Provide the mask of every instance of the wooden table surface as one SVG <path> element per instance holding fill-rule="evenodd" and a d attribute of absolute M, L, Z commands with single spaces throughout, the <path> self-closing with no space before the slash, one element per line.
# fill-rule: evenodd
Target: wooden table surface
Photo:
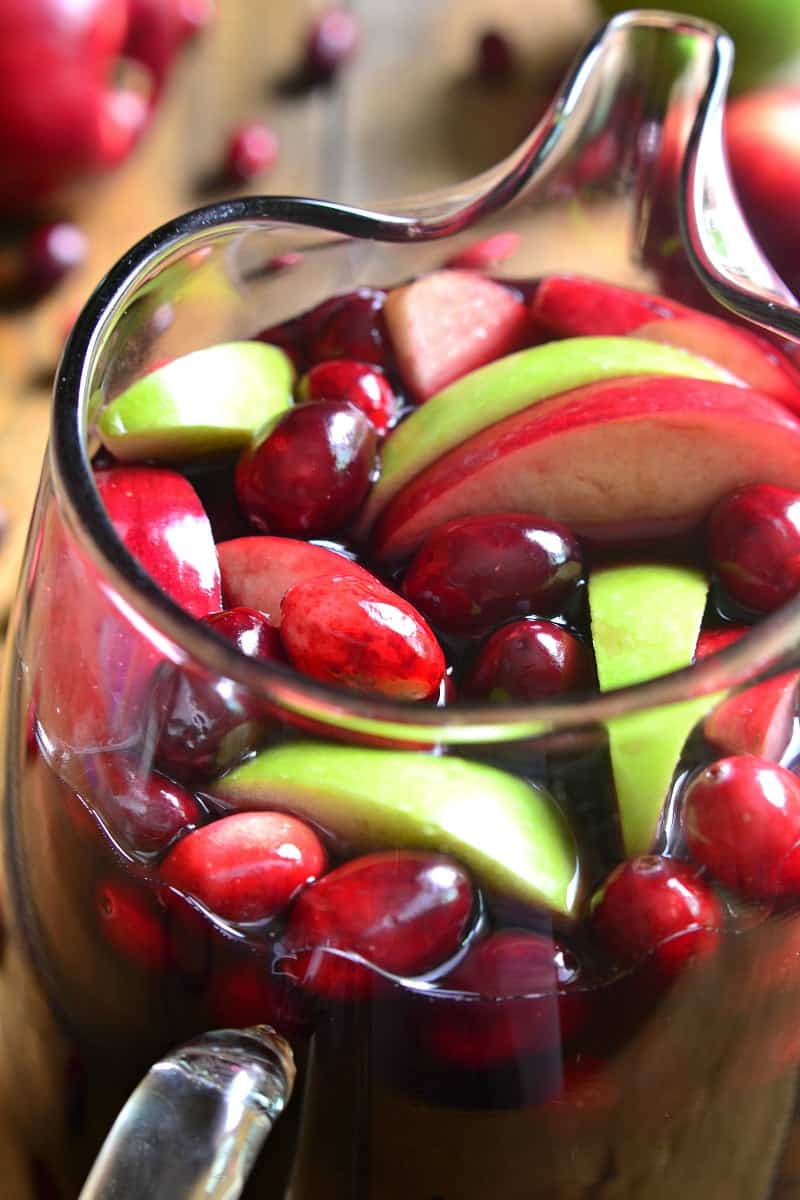
<path fill-rule="evenodd" d="M 331 86 L 291 95 L 283 85 L 297 64 L 306 28 L 321 5 L 310 0 L 219 0 L 216 21 L 182 54 L 152 128 L 129 161 L 113 174 L 86 185 L 75 197 L 69 214 L 88 234 L 91 249 L 85 266 L 38 304 L 0 315 L 0 508 L 8 514 L 8 527 L 0 549 L 0 631 L 4 625 L 14 592 L 49 423 L 50 382 L 70 320 L 106 269 L 140 236 L 177 213 L 226 195 L 203 184 L 218 171 L 229 130 L 244 119 L 263 118 L 278 132 L 282 150 L 275 168 L 252 184 L 250 191 L 318 196 L 363 203 L 457 182 L 486 167 L 514 147 L 529 128 L 541 96 L 597 20 L 589 0 L 362 0 L 352 0 L 363 30 L 360 53 Z M 517 67 L 508 82 L 489 84 L 476 78 L 473 67 L 477 37 L 487 26 L 506 30 L 515 48 Z"/>

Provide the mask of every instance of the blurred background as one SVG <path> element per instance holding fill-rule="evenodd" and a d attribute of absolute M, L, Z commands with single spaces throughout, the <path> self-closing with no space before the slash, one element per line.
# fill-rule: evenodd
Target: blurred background
<path fill-rule="evenodd" d="M 0 442 L 0 628 L 11 600 L 47 430 L 50 384 L 67 331 L 94 284 L 127 247 L 153 227 L 188 208 L 242 192 L 295 193 L 365 204 L 455 182 L 488 166 L 514 147 L 540 116 L 576 49 L 605 17 L 630 5 L 582 0 L 357 0 L 342 8 L 297 0 L 0 0 Z M 740 43 L 735 89 L 742 94 L 740 189 L 755 179 L 753 216 L 767 241 L 778 225 L 773 255 L 786 261 L 800 244 L 800 87 L 800 0 L 688 0 L 684 9 L 724 24 Z M 781 85 L 754 108 L 746 108 L 752 88 Z M 762 162 L 776 164 L 769 183 Z M 774 209 L 796 216 L 775 222 Z M 773 209 L 757 210 L 767 193 Z"/>

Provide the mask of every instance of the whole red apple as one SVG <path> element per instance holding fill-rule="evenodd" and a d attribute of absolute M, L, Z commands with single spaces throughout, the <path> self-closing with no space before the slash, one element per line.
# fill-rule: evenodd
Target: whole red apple
<path fill-rule="evenodd" d="M 734 181 L 742 206 L 755 235 L 780 274 L 792 287 L 800 286 L 800 145 L 800 87 L 783 86 L 750 92 L 734 100 L 727 110 L 725 126 L 727 149 Z"/>

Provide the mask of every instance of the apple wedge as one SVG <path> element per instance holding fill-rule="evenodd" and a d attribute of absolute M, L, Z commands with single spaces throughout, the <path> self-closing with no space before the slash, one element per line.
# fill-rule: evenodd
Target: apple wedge
<path fill-rule="evenodd" d="M 590 573 L 588 588 L 592 638 L 600 687 L 602 692 L 633 685 L 687 666 L 692 662 L 706 603 L 709 582 L 701 572 L 676 564 L 636 563 L 603 568 Z M 655 709 L 646 709 L 608 722 L 609 748 L 625 852 L 632 856 L 650 851 L 669 787 L 684 744 L 692 727 L 708 711 L 709 700 L 705 697 Z"/>
<path fill-rule="evenodd" d="M 663 296 L 573 274 L 553 274 L 542 279 L 531 303 L 530 310 L 534 322 L 550 333 L 563 338 L 584 335 L 620 335 L 633 333 L 643 324 L 657 319 L 689 314 L 692 310 Z"/>
<path fill-rule="evenodd" d="M 288 589 L 296 584 L 322 577 L 348 576 L 375 583 L 375 576 L 342 554 L 301 540 L 264 535 L 232 539 L 217 546 L 222 580 L 222 591 L 227 607 L 244 606 L 262 611 L 273 625 L 279 625 L 281 620 L 281 602 Z"/>
<path fill-rule="evenodd" d="M 372 534 L 372 553 L 383 561 L 408 557 L 431 531 L 454 518 L 505 511 L 532 512 L 566 524 L 575 534 L 601 541 L 650 538 L 687 531 L 701 521 L 719 498 L 747 483 L 759 481 L 800 489 L 800 422 L 781 404 L 752 390 L 710 381 L 640 376 L 597 383 L 533 406 L 469 439 L 413 479 L 384 510 Z"/>
<path fill-rule="evenodd" d="M 299 742 L 265 750 L 224 776 L 209 791 L 234 810 L 287 809 L 328 830 L 353 849 L 408 848 L 431 849 L 451 854 L 466 865 L 485 886 L 570 916 L 575 909 L 578 887 L 578 863 L 572 834 L 548 791 L 494 768 L 452 757 L 329 745 L 322 742 Z"/>
<path fill-rule="evenodd" d="M 98 431 L 107 449 L 121 462 L 183 462 L 204 456 L 243 448 L 272 417 L 276 416 L 291 404 L 294 369 L 289 357 L 277 347 L 254 341 L 221 344 L 183 355 L 139 379 L 104 408 L 98 420 Z"/>
<path fill-rule="evenodd" d="M 670 375 L 735 382 L 727 371 L 686 351 L 626 337 L 595 337 L 574 339 L 537 346 L 499 360 L 472 372 L 437 394 L 398 426 L 387 439 L 382 454 L 381 473 L 368 498 L 358 528 L 363 536 L 381 511 L 401 488 L 433 462 L 488 427 L 549 398 L 593 382 L 621 376 Z"/>

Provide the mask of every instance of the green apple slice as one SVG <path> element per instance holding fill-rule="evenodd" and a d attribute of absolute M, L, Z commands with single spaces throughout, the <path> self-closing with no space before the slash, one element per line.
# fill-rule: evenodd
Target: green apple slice
<path fill-rule="evenodd" d="M 168 462 L 172 463 L 243 448 L 266 423 L 291 405 L 294 368 L 288 356 L 277 347 L 254 341 L 223 343 L 179 357 L 141 378 L 113 400 L 100 415 L 97 428 L 106 447 L 118 460 Z"/>
<path fill-rule="evenodd" d="M 588 578 L 592 636 L 601 691 L 626 687 L 690 665 L 693 659 L 708 593 L 708 581 L 701 572 L 680 565 L 651 563 L 615 566 L 597 570 Z M 709 708 L 709 698 L 703 697 L 618 718 L 609 723 L 609 745 L 625 851 L 630 855 L 645 853 L 651 848 L 664 802 L 688 732 Z"/>
<path fill-rule="evenodd" d="M 725 368 L 677 347 L 628 337 L 599 336 L 570 338 L 540 345 L 505 357 L 473 371 L 429 399 L 391 433 L 383 449 L 380 477 L 370 493 L 358 528 L 365 535 L 388 503 L 410 479 L 450 450 L 482 430 L 543 399 L 599 380 L 632 375 L 672 375 L 729 383 L 738 381 Z"/>
<path fill-rule="evenodd" d="M 267 749 L 226 775 L 212 787 L 213 794 L 235 808 L 286 808 L 328 829 L 355 849 L 406 848 L 434 849 L 455 856 L 488 887 L 569 915 L 577 903 L 578 863 L 573 837 L 560 811 L 546 790 L 499 770 L 454 757 L 303 742 Z"/>

